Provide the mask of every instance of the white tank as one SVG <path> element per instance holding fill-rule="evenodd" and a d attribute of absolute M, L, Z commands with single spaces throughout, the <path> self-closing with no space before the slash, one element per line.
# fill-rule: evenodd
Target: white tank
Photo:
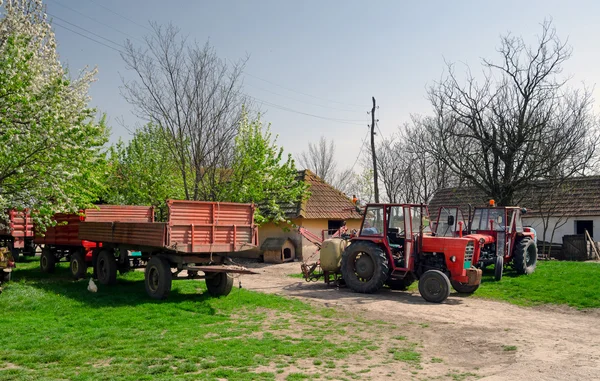
<path fill-rule="evenodd" d="M 343 239 L 339 238 L 332 238 L 324 241 L 321 246 L 320 253 L 320 265 L 323 271 L 334 272 L 339 272 L 341 266 L 341 262 L 342 254 L 345 249 L 347 245 L 347 241 Z"/>

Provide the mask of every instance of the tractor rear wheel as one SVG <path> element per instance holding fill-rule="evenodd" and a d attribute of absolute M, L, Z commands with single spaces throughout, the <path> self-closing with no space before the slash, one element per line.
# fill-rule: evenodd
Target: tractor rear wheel
<path fill-rule="evenodd" d="M 231 291 L 233 286 L 233 277 L 230 273 L 218 272 L 205 279 L 206 286 L 209 294 L 213 296 L 224 296 L 228 295 Z"/>
<path fill-rule="evenodd" d="M 47 273 L 53 273 L 55 270 L 56 262 L 56 258 L 54 254 L 50 248 L 46 247 L 44 247 L 41 254 L 40 261 L 40 268 L 42 272 Z"/>
<path fill-rule="evenodd" d="M 451 280 L 451 284 L 454 289 L 459 293 L 464 294 L 471 294 L 475 292 L 479 287 L 479 284 L 475 285 L 470 285 L 463 283 L 457 281 Z"/>
<path fill-rule="evenodd" d="M 537 247 L 535 242 L 529 237 L 525 237 L 515 244 L 513 263 L 516 271 L 520 275 L 528 275 L 534 272 L 537 264 Z"/>
<path fill-rule="evenodd" d="M 451 284 L 449 278 L 442 272 L 438 270 L 428 270 L 420 277 L 418 285 L 419 291 L 421 295 L 426 301 L 434 303 L 440 303 L 446 300 L 450 296 Z"/>
<path fill-rule="evenodd" d="M 342 255 L 341 268 L 341 273 L 346 285 L 352 290 L 356 292 L 367 293 L 373 293 L 378 291 L 384 284 L 388 278 L 389 270 L 387 257 L 382 249 L 377 245 L 371 242 L 363 241 L 357 241 L 348 246 L 344 251 Z"/>

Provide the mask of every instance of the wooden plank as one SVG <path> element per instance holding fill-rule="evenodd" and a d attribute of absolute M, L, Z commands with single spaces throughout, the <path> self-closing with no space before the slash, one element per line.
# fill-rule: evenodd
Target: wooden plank
<path fill-rule="evenodd" d="M 595 243 L 589 234 L 589 233 L 586 228 L 585 232 L 587 240 L 588 239 L 592 246 L 593 250 L 595 253 L 597 258 L 600 260 L 600 255 L 597 248 Z"/>
<path fill-rule="evenodd" d="M 201 271 L 206 273 L 213 272 L 221 272 L 243 274 L 258 274 L 258 272 L 253 271 L 249 269 L 238 266 L 218 265 L 211 265 L 207 266 L 187 266 L 186 270 Z"/>

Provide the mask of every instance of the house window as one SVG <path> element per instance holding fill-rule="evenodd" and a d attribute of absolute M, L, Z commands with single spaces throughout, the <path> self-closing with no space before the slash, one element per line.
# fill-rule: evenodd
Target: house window
<path fill-rule="evenodd" d="M 576 220 L 575 223 L 576 234 L 585 234 L 586 229 L 587 230 L 591 238 L 593 238 L 593 221 L 591 220 Z"/>

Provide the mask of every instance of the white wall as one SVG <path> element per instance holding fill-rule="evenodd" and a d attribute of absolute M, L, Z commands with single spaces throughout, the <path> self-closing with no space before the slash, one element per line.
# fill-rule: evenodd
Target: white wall
<path fill-rule="evenodd" d="M 587 217 L 564 218 L 560 219 L 555 217 L 550 217 L 545 241 L 550 241 L 553 228 L 558 224 L 559 226 L 556 228 L 552 242 L 562 244 L 562 237 L 565 235 L 571 235 L 576 234 L 576 221 L 581 220 L 587 221 L 592 220 L 593 222 L 593 233 L 594 241 L 600 241 L 600 216 L 585 216 Z M 543 226 L 542 219 L 538 218 L 528 218 L 527 216 L 523 216 L 523 223 L 524 225 L 533 227 L 537 232 L 538 240 L 542 241 L 544 240 L 543 233 Z"/>

